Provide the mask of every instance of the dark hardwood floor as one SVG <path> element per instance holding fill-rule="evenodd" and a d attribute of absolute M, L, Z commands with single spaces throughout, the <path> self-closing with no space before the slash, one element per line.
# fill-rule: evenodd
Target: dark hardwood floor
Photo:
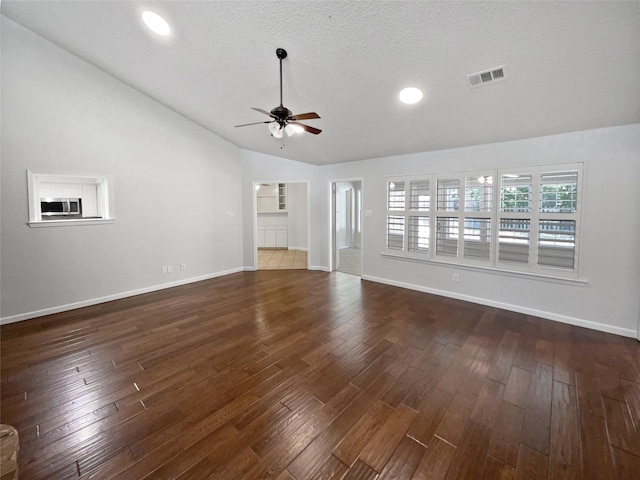
<path fill-rule="evenodd" d="M 634 340 L 482 306 L 359 280 L 356 276 L 292 270 L 241 273 L 1 327 L 1 421 L 19 429 L 20 443 L 20 479 L 242 479 L 265 478 L 290 479 L 640 479 L 640 344 Z"/>

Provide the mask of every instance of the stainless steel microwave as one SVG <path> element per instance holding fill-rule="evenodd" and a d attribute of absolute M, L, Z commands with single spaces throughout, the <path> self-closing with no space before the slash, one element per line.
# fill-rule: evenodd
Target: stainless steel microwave
<path fill-rule="evenodd" d="M 41 212 L 42 216 L 75 215 L 81 215 L 82 211 L 82 203 L 80 198 L 41 198 Z"/>

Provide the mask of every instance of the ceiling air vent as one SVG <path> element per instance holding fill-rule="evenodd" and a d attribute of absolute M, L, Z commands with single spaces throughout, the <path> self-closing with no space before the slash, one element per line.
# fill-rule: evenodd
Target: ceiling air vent
<path fill-rule="evenodd" d="M 467 81 L 470 87 L 475 87 L 500 80 L 502 80 L 505 78 L 504 65 L 502 65 L 491 69 L 467 75 L 466 76 Z"/>

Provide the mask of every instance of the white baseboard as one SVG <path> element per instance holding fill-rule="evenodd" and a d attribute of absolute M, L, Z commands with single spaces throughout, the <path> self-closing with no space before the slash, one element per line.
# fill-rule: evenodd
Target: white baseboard
<path fill-rule="evenodd" d="M 240 272 L 244 270 L 242 267 L 234 269 L 176 281 L 129 291 L 118 293 L 101 297 L 48 308 L 6 317 L 0 318 L 0 324 L 7 324 L 71 310 L 115 300 L 174 287 Z"/>
<path fill-rule="evenodd" d="M 376 277 L 363 275 L 361 279 L 422 292 L 456 299 L 478 304 L 502 309 L 533 316 L 556 321 L 563 323 L 582 327 L 632 338 L 637 338 L 639 333 L 634 330 L 623 328 L 564 315 L 526 307 L 496 301 L 489 299 L 471 296 L 449 291 L 442 290 Z"/>
<path fill-rule="evenodd" d="M 635 330 L 618 327 L 582 319 L 531 308 L 499 302 L 493 300 L 450 292 L 373 276 L 363 275 L 361 279 L 375 282 L 456 299 L 507 310 L 573 325 L 632 338 L 638 338 L 638 334 Z M 0 318 L 0 324 L 7 324 L 93 305 L 147 293 L 214 278 L 244 271 L 256 271 L 256 267 L 241 267 L 234 269 L 190 278 L 101 297 L 48 308 Z M 322 266 L 309 266 L 307 270 L 329 272 L 329 268 Z"/>
<path fill-rule="evenodd" d="M 301 251 L 308 252 L 308 248 L 302 247 L 289 246 L 288 249 L 288 250 Z"/>
<path fill-rule="evenodd" d="M 330 271 L 327 266 L 310 266 L 309 265 L 308 270 L 315 271 L 331 272 Z"/>

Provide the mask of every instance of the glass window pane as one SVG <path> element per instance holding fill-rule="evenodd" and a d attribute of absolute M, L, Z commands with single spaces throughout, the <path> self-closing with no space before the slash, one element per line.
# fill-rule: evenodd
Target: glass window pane
<path fill-rule="evenodd" d="M 402 216 L 387 216 L 387 243 L 386 248 L 392 250 L 404 250 L 404 236 L 405 218 Z"/>
<path fill-rule="evenodd" d="M 388 182 L 388 210 L 405 210 L 405 181 L 396 181 L 394 182 Z"/>
<path fill-rule="evenodd" d="M 499 249 L 498 256 L 500 261 L 514 262 L 524 264 L 528 264 L 529 260 L 530 229 L 530 219 L 508 219 L 502 218 L 499 222 Z"/>
<path fill-rule="evenodd" d="M 500 210 L 504 212 L 531 212 L 532 174 L 522 174 L 518 175 L 510 174 L 503 174 L 501 177 L 500 200 Z"/>
<path fill-rule="evenodd" d="M 541 177 L 540 208 L 540 212 L 551 213 L 575 213 L 577 209 L 577 191 L 578 171 L 567 172 L 545 173 Z"/>
<path fill-rule="evenodd" d="M 538 257 L 538 264 L 540 265 L 571 269 L 574 269 L 575 249 L 575 232 L 576 222 L 567 220 L 542 220 L 539 224 Z"/>
<path fill-rule="evenodd" d="M 410 204 L 409 209 L 415 211 L 428 211 L 430 207 L 430 189 L 429 180 L 410 181 Z"/>
<path fill-rule="evenodd" d="M 489 175 L 473 177 L 467 177 L 465 181 L 465 211 L 472 212 L 487 212 L 491 211 L 492 205 L 492 193 L 493 177 Z"/>
<path fill-rule="evenodd" d="M 437 179 L 437 208 L 441 211 L 459 211 L 459 179 Z"/>
<path fill-rule="evenodd" d="M 436 254 L 441 255 L 457 256 L 458 249 L 457 244 L 459 227 L 458 226 L 458 218 L 454 217 L 438 217 L 436 227 Z"/>
<path fill-rule="evenodd" d="M 465 218 L 464 223 L 464 257 L 470 258 L 489 259 L 491 247 L 491 220 L 486 218 Z"/>
<path fill-rule="evenodd" d="M 430 231 L 429 228 L 429 217 L 425 216 L 409 216 L 408 243 L 408 250 L 412 252 L 424 253 L 428 252 L 429 248 Z"/>

